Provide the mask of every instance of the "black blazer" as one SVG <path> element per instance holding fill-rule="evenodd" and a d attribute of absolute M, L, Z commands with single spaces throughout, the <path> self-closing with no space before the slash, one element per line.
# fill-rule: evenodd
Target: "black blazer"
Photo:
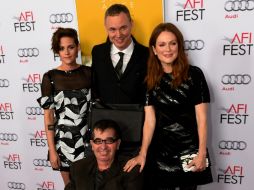
<path fill-rule="evenodd" d="M 132 37 L 134 44 L 134 48 L 133 53 L 127 66 L 120 80 L 119 78 L 118 78 L 113 66 L 110 54 L 111 46 L 112 43 L 108 40 L 104 43 L 99 45 L 94 46 L 92 50 L 92 79 L 93 77 L 92 86 L 92 93 L 93 99 L 99 99 L 103 102 L 107 104 L 144 104 L 145 102 L 146 86 L 144 82 L 145 77 L 147 72 L 147 61 L 149 53 L 148 48 L 140 44 Z"/>
<path fill-rule="evenodd" d="M 123 168 L 127 160 L 122 160 L 118 159 L 113 162 L 111 166 L 107 172 L 106 176 L 101 186 L 97 190 L 141 190 L 143 186 L 143 175 L 139 171 L 139 167 L 137 166 L 128 173 L 123 171 Z M 65 188 L 65 190 L 95 190 L 95 179 L 97 167 L 97 163 L 94 156 L 90 156 L 90 157 L 82 159 L 78 161 L 73 163 L 73 164 L 70 168 L 70 173 L 71 181 Z"/>

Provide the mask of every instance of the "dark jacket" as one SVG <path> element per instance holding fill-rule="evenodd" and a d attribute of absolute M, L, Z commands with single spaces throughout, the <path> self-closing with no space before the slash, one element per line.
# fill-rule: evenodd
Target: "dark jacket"
<path fill-rule="evenodd" d="M 111 166 L 107 171 L 104 179 L 101 185 L 97 190 L 141 190 L 143 185 L 143 178 L 142 173 L 139 173 L 139 167 L 134 168 L 128 173 L 123 171 L 123 168 L 126 162 L 126 160 L 115 159 Z M 65 188 L 65 190 L 95 190 L 95 182 L 97 167 L 97 162 L 94 156 L 90 156 L 90 157 L 80 160 L 76 162 L 71 166 L 70 171 L 71 181 Z"/>
<path fill-rule="evenodd" d="M 134 44 L 134 48 L 133 53 L 129 62 L 120 80 L 119 78 L 118 78 L 113 66 L 110 54 L 111 46 L 112 43 L 108 40 L 104 43 L 99 45 L 94 46 L 92 50 L 92 79 L 93 77 L 92 85 L 93 99 L 97 98 L 98 99 L 107 104 L 144 104 L 145 100 L 146 88 L 144 81 L 146 75 L 147 69 L 147 61 L 149 52 L 147 47 L 140 44 L 132 37 Z"/>

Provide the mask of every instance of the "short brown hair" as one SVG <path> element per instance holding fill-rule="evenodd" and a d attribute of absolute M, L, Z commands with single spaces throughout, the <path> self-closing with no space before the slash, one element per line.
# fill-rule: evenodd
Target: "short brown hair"
<path fill-rule="evenodd" d="M 114 120 L 108 119 L 104 119 L 97 121 L 94 125 L 92 131 L 91 139 L 95 138 L 94 137 L 94 132 L 95 130 L 99 130 L 99 131 L 103 132 L 107 129 L 113 129 L 115 133 L 115 138 L 117 139 L 121 139 L 121 131 L 119 125 Z"/>
<path fill-rule="evenodd" d="M 65 28 L 59 27 L 53 34 L 51 41 L 51 50 L 56 54 L 58 54 L 60 50 L 60 41 L 62 37 L 69 37 L 74 39 L 74 43 L 77 45 L 79 45 L 78 35 L 76 30 L 72 28 Z"/>
<path fill-rule="evenodd" d="M 112 5 L 106 10 L 104 19 L 106 19 L 107 16 L 114 16 L 118 15 L 123 12 L 124 13 L 126 14 L 130 22 L 132 21 L 132 20 L 129 10 L 125 5 L 121 4 L 114 4 Z"/>

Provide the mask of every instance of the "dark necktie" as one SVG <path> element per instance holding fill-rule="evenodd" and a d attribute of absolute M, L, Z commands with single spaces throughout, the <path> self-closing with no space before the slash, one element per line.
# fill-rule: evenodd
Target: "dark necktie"
<path fill-rule="evenodd" d="M 118 53 L 120 57 L 119 61 L 118 62 L 115 67 L 115 70 L 118 76 L 118 78 L 121 78 L 122 73 L 123 59 L 124 53 L 122 52 L 118 52 Z"/>

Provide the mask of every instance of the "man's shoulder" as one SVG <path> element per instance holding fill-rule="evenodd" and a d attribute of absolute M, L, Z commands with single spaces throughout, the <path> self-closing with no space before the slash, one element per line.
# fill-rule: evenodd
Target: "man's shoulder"
<path fill-rule="evenodd" d="M 135 45 L 135 47 L 137 47 L 139 49 L 144 51 L 148 51 L 150 49 L 148 47 L 144 45 L 139 42 L 132 36 L 133 41 Z"/>
<path fill-rule="evenodd" d="M 140 58 L 145 60 L 148 59 L 149 53 L 149 48 L 139 43 L 135 43 L 135 47 L 134 48 L 135 54 L 139 56 Z"/>
<path fill-rule="evenodd" d="M 92 51 L 92 53 L 99 51 L 102 51 L 109 48 L 110 47 L 108 43 L 106 42 L 99 44 L 93 46 Z"/>
<path fill-rule="evenodd" d="M 148 49 L 149 51 L 148 47 L 145 46 L 141 44 L 138 43 L 134 46 L 138 48 L 137 49 L 141 50 L 142 51 L 146 51 L 148 54 Z"/>
<path fill-rule="evenodd" d="M 140 165 L 136 165 L 130 172 L 126 172 L 122 170 L 120 171 L 126 176 L 136 176 L 140 175 L 139 169 L 140 171 Z M 123 156 L 119 156 L 118 159 L 119 164 L 121 168 L 123 168 L 127 162 L 128 162 L 130 158 L 128 157 Z"/>

